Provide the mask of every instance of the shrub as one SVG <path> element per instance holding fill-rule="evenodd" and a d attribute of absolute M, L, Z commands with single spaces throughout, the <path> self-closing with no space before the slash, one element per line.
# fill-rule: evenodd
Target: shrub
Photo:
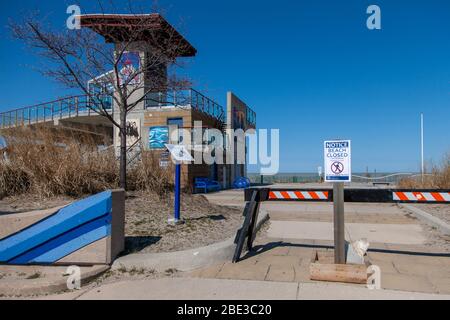
<path fill-rule="evenodd" d="M 440 165 L 433 165 L 429 174 L 424 175 L 423 180 L 421 176 L 410 177 L 399 180 L 399 187 L 407 189 L 417 189 L 421 188 L 426 189 L 450 189 L 450 152 L 444 158 Z"/>
<path fill-rule="evenodd" d="M 87 134 L 73 133 L 69 130 L 41 128 L 17 128 L 4 133 L 8 143 L 7 158 L 0 161 L 0 197 L 27 192 L 31 192 L 44 197 L 49 197 L 57 195 L 65 195 L 77 197 L 87 194 L 91 194 L 118 187 L 119 175 L 118 163 L 113 147 L 100 151 L 92 137 Z M 171 168 L 166 169 L 159 166 L 159 159 L 152 153 L 142 153 L 142 160 L 128 169 L 129 181 L 129 189 L 134 190 L 150 190 L 162 195 L 171 189 Z"/>
<path fill-rule="evenodd" d="M 144 151 L 141 156 L 141 161 L 137 163 L 138 164 L 128 170 L 128 187 L 133 190 L 146 190 L 154 192 L 160 196 L 164 196 L 173 189 L 173 166 L 171 165 L 166 168 L 159 165 L 159 156 L 157 153 L 153 152 Z"/>

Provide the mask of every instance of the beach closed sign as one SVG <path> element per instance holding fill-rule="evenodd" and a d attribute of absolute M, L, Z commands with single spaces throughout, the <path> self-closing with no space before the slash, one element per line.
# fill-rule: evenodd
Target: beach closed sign
<path fill-rule="evenodd" d="M 351 140 L 332 140 L 330 141 L 324 141 L 324 156 L 325 178 L 326 182 L 351 182 Z"/>

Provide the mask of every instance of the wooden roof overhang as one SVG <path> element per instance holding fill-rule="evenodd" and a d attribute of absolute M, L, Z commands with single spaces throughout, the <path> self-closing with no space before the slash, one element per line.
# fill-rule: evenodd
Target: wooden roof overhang
<path fill-rule="evenodd" d="M 80 15 L 80 23 L 82 27 L 86 27 L 91 29 L 104 37 L 106 42 L 113 43 L 117 43 L 131 41 L 144 41 L 157 46 L 164 46 L 174 49 L 172 55 L 182 57 L 191 57 L 196 55 L 197 51 L 182 35 L 159 14 L 153 14 L 141 14 L 137 15 L 117 14 L 90 14 Z"/>

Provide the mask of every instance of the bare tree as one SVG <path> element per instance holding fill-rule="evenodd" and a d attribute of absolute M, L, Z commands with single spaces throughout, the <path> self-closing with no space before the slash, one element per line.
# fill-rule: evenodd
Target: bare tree
<path fill-rule="evenodd" d="M 169 99 L 167 94 L 154 95 L 155 92 L 175 92 L 190 85 L 188 80 L 179 78 L 167 72 L 168 67 L 173 71 L 179 66 L 177 56 L 195 56 L 195 49 L 173 28 L 158 14 L 136 14 L 130 10 L 125 14 L 113 15 L 104 13 L 97 15 L 84 15 L 80 17 L 81 29 L 55 31 L 36 13 L 20 22 L 10 21 L 10 28 L 14 37 L 23 41 L 37 54 L 45 59 L 46 63 L 40 68 L 40 72 L 69 88 L 80 90 L 89 100 L 88 108 L 106 118 L 120 131 L 120 187 L 126 189 L 127 156 L 126 127 L 127 114 L 142 103 L 151 103 L 157 95 L 158 103 Z M 142 52 L 139 56 L 139 68 L 130 69 L 124 77 L 122 65 L 130 51 Z M 119 118 L 110 113 L 111 107 L 104 98 L 104 94 L 111 94 L 114 103 L 119 112 Z M 100 90 L 92 90 L 93 86 Z"/>

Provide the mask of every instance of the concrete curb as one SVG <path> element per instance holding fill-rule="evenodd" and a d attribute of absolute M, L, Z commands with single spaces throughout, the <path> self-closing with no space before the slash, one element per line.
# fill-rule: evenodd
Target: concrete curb
<path fill-rule="evenodd" d="M 182 278 L 169 278 L 134 280 L 127 280 L 106 284 L 98 288 L 91 289 L 78 296 L 63 297 L 67 299 L 82 300 L 206 300 L 231 300 L 235 301 L 242 300 L 426 300 L 450 300 L 450 295 L 384 289 L 376 290 L 370 290 L 365 287 L 338 283 L 322 283 L 289 282 L 225 279 Z"/>
<path fill-rule="evenodd" d="M 169 269 L 175 269 L 179 271 L 189 271 L 204 267 L 221 263 L 227 261 L 231 261 L 236 247 L 234 241 L 235 235 L 227 240 L 207 246 L 199 248 L 176 252 L 139 254 L 141 253 L 132 254 L 118 258 L 112 265 L 112 270 L 124 269 L 129 270 L 134 268 L 138 269 L 142 268 L 155 270 L 157 272 L 163 272 Z M 259 217 L 256 226 L 256 231 L 259 231 L 262 226 L 269 218 L 268 213 L 264 210 L 260 210 Z"/>
<path fill-rule="evenodd" d="M 25 279 L 21 280 L 15 279 L 7 280 L 9 279 L 2 279 L 0 283 L 0 296 L 23 296 L 44 295 L 57 293 L 67 291 L 67 277 L 60 276 L 56 277 L 56 274 L 52 276 L 36 279 Z M 81 283 L 84 285 L 110 269 L 110 265 L 97 265 L 99 266 L 94 266 L 89 270 L 81 273 Z M 59 268 L 59 266 L 55 266 L 55 268 Z M 36 266 L 32 267 L 36 269 Z"/>
<path fill-rule="evenodd" d="M 437 228 L 441 232 L 445 235 L 450 235 L 450 225 L 438 218 L 420 209 L 408 204 L 399 204 L 400 207 L 405 209 L 412 213 L 413 215 L 427 224 Z"/>
<path fill-rule="evenodd" d="M 267 211 L 263 209 L 259 209 L 259 214 L 255 229 L 256 232 L 258 232 L 262 227 L 270 218 L 270 217 Z"/>

